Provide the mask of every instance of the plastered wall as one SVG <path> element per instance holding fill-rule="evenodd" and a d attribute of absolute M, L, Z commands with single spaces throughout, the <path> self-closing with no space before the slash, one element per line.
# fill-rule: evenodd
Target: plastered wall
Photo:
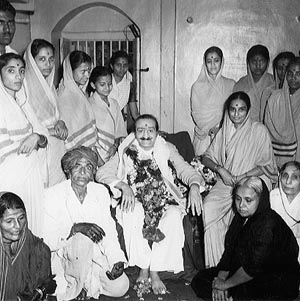
<path fill-rule="evenodd" d="M 300 12 L 300 0 L 166 0 L 113 0 L 107 1 L 69 0 L 35 0 L 35 12 L 31 17 L 31 34 L 32 38 L 42 37 L 50 40 L 52 31 L 60 20 L 75 8 L 88 3 L 108 3 L 117 7 L 126 13 L 141 28 L 142 42 L 142 49 L 141 68 L 149 67 L 149 73 L 141 73 L 141 97 L 140 106 L 141 112 L 151 113 L 158 117 L 162 129 L 171 132 L 186 130 L 193 136 L 193 124 L 190 115 L 190 88 L 200 72 L 205 49 L 213 45 L 221 47 L 224 53 L 225 61 L 224 75 L 236 79 L 245 74 L 245 58 L 247 50 L 254 44 L 261 43 L 268 46 L 272 59 L 279 51 L 290 50 L 298 53 L 300 46 L 300 26 L 296 18 Z M 95 30 L 101 30 L 110 21 L 105 18 L 105 11 L 97 8 L 99 13 L 92 13 L 92 17 L 86 19 L 86 26 L 89 27 L 96 22 Z M 68 28 L 76 29 L 76 19 L 68 23 Z M 81 31 L 85 24 L 81 17 L 80 22 Z M 109 27 L 114 27 L 110 22 Z"/>

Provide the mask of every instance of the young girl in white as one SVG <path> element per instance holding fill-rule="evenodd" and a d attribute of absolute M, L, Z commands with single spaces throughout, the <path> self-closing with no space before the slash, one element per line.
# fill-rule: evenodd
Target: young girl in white
<path fill-rule="evenodd" d="M 89 99 L 96 121 L 98 145 L 96 147 L 99 155 L 104 162 L 108 161 L 111 156 L 115 153 L 119 144 L 127 134 L 125 123 L 123 119 L 120 107 L 117 101 L 109 96 L 112 89 L 112 75 L 110 71 L 107 67 L 97 66 L 92 71 L 87 89 L 88 94 L 90 95 Z"/>

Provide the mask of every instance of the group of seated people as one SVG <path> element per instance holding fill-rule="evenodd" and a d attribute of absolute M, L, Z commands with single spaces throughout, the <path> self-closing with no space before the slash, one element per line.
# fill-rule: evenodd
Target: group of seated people
<path fill-rule="evenodd" d="M 57 90 L 54 85 L 55 49 L 51 43 L 42 39 L 35 39 L 28 46 L 23 56 L 9 50 L 0 57 L 0 300 L 40 300 L 53 293 L 58 300 L 83 300 L 104 295 L 115 297 L 123 296 L 129 289 L 129 281 L 124 269 L 129 266 L 137 266 L 139 270 L 136 282 L 149 283 L 155 295 L 166 293 L 167 288 L 159 273 L 166 271 L 176 273 L 184 271 L 183 249 L 185 240 L 183 221 L 188 212 L 203 219 L 205 269 L 193 272 L 191 285 L 197 296 L 215 301 L 228 301 L 233 298 L 250 299 L 292 299 L 298 295 L 300 279 L 299 253 L 300 233 L 299 223 L 300 205 L 300 161 L 298 143 L 300 115 L 300 60 L 289 53 L 280 54 L 274 61 L 274 78 L 266 72 L 270 60 L 268 49 L 261 45 L 252 46 L 247 55 L 247 75 L 236 82 L 221 75 L 224 62 L 222 50 L 214 46 L 205 51 L 202 70 L 191 91 L 191 113 L 195 123 L 195 135 L 192 147 L 204 166 L 216 175 L 216 184 L 206 192 L 205 177 L 183 158 L 174 144 L 166 141 L 156 118 L 149 114 L 139 115 L 133 91 L 132 77 L 128 70 L 128 55 L 123 51 L 114 52 L 109 67 L 96 66 L 93 70 L 91 57 L 83 51 L 75 50 L 68 54 L 63 63 L 63 76 Z M 127 132 L 125 121 L 129 110 L 135 120 L 132 132 Z"/>

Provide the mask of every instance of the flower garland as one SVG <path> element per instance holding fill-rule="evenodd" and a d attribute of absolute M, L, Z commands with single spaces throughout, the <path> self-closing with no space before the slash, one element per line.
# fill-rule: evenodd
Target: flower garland
<path fill-rule="evenodd" d="M 133 168 L 128 172 L 127 179 L 129 186 L 134 187 L 136 191 L 135 197 L 136 197 L 138 201 L 142 203 L 145 215 L 144 223 L 142 231 L 144 238 L 151 242 L 158 242 L 164 239 L 165 236 L 158 227 L 159 222 L 168 205 L 178 205 L 172 194 L 169 191 L 164 181 L 160 170 L 152 154 L 150 158 L 144 159 L 140 159 L 137 147 L 135 145 L 131 145 L 125 152 L 129 159 L 132 160 Z M 169 160 L 168 164 L 172 171 L 174 179 L 176 179 L 176 171 L 171 162 Z M 174 181 L 176 185 L 179 182 Z"/>

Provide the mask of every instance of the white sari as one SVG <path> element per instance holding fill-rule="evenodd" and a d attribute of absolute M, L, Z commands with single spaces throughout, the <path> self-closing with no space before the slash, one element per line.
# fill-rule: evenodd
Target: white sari
<path fill-rule="evenodd" d="M 24 56 L 26 63 L 26 71 L 25 82 L 28 88 L 28 94 L 29 92 L 28 100 L 38 118 L 41 122 L 48 130 L 53 129 L 59 119 L 59 114 L 57 104 L 57 97 L 55 88 L 53 83 L 54 77 L 54 67 L 51 73 L 46 79 L 41 73 L 31 53 L 31 42 L 26 51 Z M 46 156 L 46 160 L 48 175 L 48 182 L 46 186 L 52 186 L 66 179 L 61 167 L 60 161 L 65 152 L 65 146 L 63 141 L 48 133 L 48 142 Z"/>
<path fill-rule="evenodd" d="M 270 192 L 270 198 L 271 208 L 277 212 L 283 219 L 292 230 L 297 240 L 299 246 L 300 248 L 300 194 L 299 192 L 292 202 L 289 202 L 286 195 L 283 191 L 280 184 L 280 187 L 275 189 Z M 300 252 L 298 256 L 298 260 L 300 263 Z"/>
<path fill-rule="evenodd" d="M 191 112 L 195 125 L 193 145 L 196 155 L 202 155 L 205 151 L 211 142 L 212 138 L 210 134 L 210 130 L 218 129 L 223 113 L 223 109 L 224 103 L 232 91 L 235 81 L 226 77 L 222 76 L 222 72 L 224 65 L 224 57 L 222 60 L 222 66 L 215 80 L 209 76 L 205 62 L 205 58 L 203 58 L 203 65 L 199 76 L 195 83 L 192 85 L 191 94 Z"/>
<path fill-rule="evenodd" d="M 126 138 L 127 133 L 120 107 L 117 101 L 108 97 L 109 105 L 103 101 L 97 92 L 96 92 L 89 98 L 89 102 L 92 108 L 95 117 L 97 130 L 97 138 L 98 144 L 97 149 L 98 153 L 104 162 L 109 161 L 108 152 L 110 148 L 114 145 L 116 139 L 122 137 Z"/>
<path fill-rule="evenodd" d="M 65 59 L 63 65 L 63 78 L 59 86 L 58 95 L 58 107 L 61 119 L 66 123 L 69 135 L 65 142 L 67 151 L 82 145 L 88 147 L 94 147 L 97 140 L 97 132 L 95 119 L 90 105 L 84 90 L 79 87 L 74 80 L 70 61 L 69 59 L 69 54 Z"/>
<path fill-rule="evenodd" d="M 25 154 L 17 154 L 18 149 L 23 140 L 32 134 L 36 129 L 41 135 L 42 127 L 38 128 L 38 122 L 34 113 L 30 106 L 27 102 L 20 104 L 8 94 L 3 86 L 2 81 L 0 81 L 0 171 L 0 191 L 8 191 L 13 192 L 20 196 L 24 203 L 26 208 L 28 223 L 29 227 L 35 235 L 39 236 L 40 234 L 43 215 L 43 208 L 42 199 L 44 188 L 43 178 L 42 175 L 40 161 L 37 151 L 35 150 L 28 156 Z M 39 149 L 39 153 L 44 151 Z"/>
<path fill-rule="evenodd" d="M 253 122 L 250 117 L 250 111 L 240 128 L 236 129 L 230 119 L 226 111 L 223 125 L 210 146 L 204 154 L 206 156 L 229 171 L 234 176 L 238 176 L 247 172 L 256 167 L 260 167 L 264 173 L 261 177 L 265 182 L 269 189 L 271 189 L 271 184 L 277 180 L 277 170 L 270 137 L 268 132 L 264 125 L 258 122 Z M 205 262 L 207 267 L 212 267 L 217 265 L 223 253 L 225 236 L 231 221 L 234 215 L 232 208 L 232 187 L 224 184 L 221 178 L 218 178 L 217 182 L 211 190 L 204 200 L 203 209 L 203 214 L 205 249 Z"/>

